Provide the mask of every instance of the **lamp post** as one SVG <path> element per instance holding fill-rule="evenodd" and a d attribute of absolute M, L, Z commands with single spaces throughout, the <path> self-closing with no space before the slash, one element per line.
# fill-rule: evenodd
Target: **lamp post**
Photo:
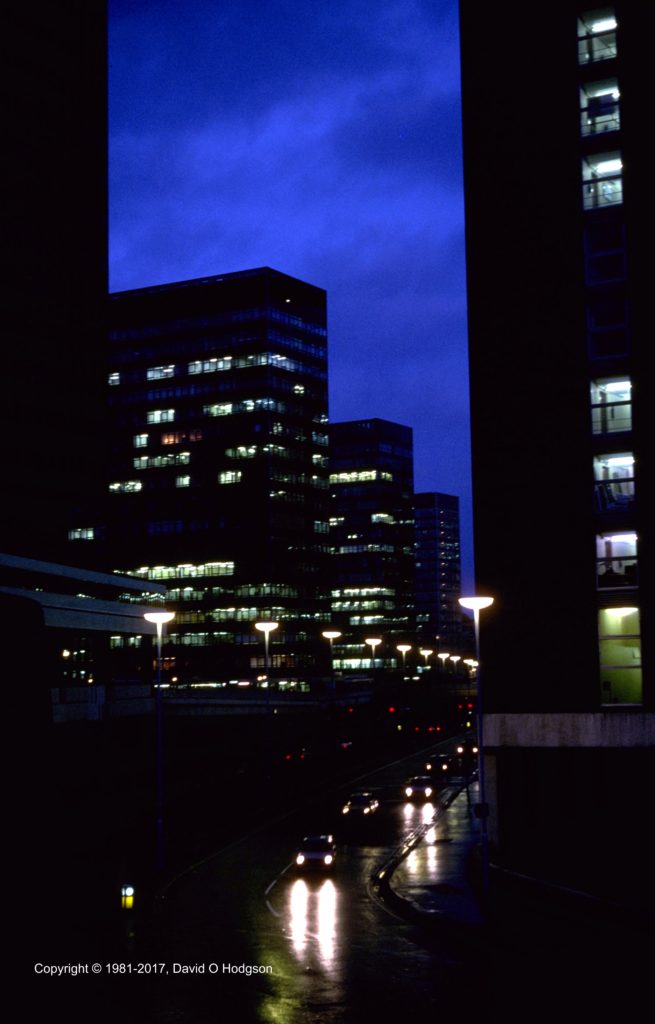
<path fill-rule="evenodd" d="M 425 649 L 420 649 L 419 653 L 425 658 L 425 665 L 427 668 L 429 657 L 435 652 L 431 649 L 427 649 L 423 648 Z"/>
<path fill-rule="evenodd" d="M 482 888 L 484 905 L 486 910 L 489 891 L 489 851 L 487 818 L 488 814 L 488 807 L 486 803 L 484 759 L 483 714 L 480 659 L 480 611 L 492 605 L 494 601 L 493 597 L 475 596 L 459 598 L 459 603 L 463 608 L 474 611 L 474 621 L 476 656 L 477 708 L 478 753 L 478 769 L 482 846 Z"/>
<path fill-rule="evenodd" d="M 255 628 L 264 634 L 265 656 L 265 671 L 267 682 L 267 687 L 268 689 L 269 661 L 269 634 L 279 627 L 279 623 L 274 621 L 262 621 L 255 623 Z"/>
<path fill-rule="evenodd" d="M 401 653 L 402 659 L 402 665 L 403 677 L 405 673 L 406 661 L 406 657 L 407 653 L 411 650 L 411 645 L 407 644 L 397 644 L 396 649 Z"/>
<path fill-rule="evenodd" d="M 365 643 L 371 647 L 371 668 L 374 672 L 375 668 L 375 649 L 377 645 L 381 644 L 382 641 L 381 638 L 366 638 Z"/>
<path fill-rule="evenodd" d="M 445 672 L 445 665 L 446 661 L 450 658 L 450 654 L 446 652 L 442 652 L 437 655 L 440 660 L 441 660 L 443 669 Z"/>
<path fill-rule="evenodd" d="M 342 635 L 341 631 L 335 630 L 326 630 L 322 632 L 322 636 L 329 641 L 330 649 L 330 659 L 331 681 L 331 685 L 334 690 L 335 686 L 334 664 L 333 655 L 333 642 Z"/>
<path fill-rule="evenodd" d="M 162 650 L 162 640 L 163 626 L 174 618 L 174 612 L 162 610 L 144 613 L 144 618 L 149 622 L 155 624 L 157 639 L 157 675 L 155 704 L 156 720 L 156 868 L 161 872 L 164 866 L 164 789 L 163 766 L 163 732 L 161 686 Z"/>

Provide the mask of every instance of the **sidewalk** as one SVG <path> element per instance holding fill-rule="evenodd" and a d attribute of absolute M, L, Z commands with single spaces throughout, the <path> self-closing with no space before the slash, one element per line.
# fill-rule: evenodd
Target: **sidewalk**
<path fill-rule="evenodd" d="M 400 900 L 412 917 L 418 915 L 464 926 L 482 925 L 482 914 L 471 883 L 469 867 L 473 852 L 479 840 L 480 825 L 473 812 L 473 805 L 478 799 L 478 783 L 470 786 L 468 794 L 464 788 L 445 809 L 438 811 L 433 825 L 429 827 L 415 847 L 400 861 L 389 880 L 390 893 L 397 906 Z"/>
<path fill-rule="evenodd" d="M 613 902 L 491 867 L 489 911 L 484 915 L 479 902 L 480 854 L 480 822 L 472 812 L 479 795 L 476 782 L 438 810 L 432 823 L 419 829 L 378 874 L 378 883 L 386 901 L 403 917 L 426 928 L 466 963 L 485 1007 L 506 1014 L 512 1004 L 517 1008 L 533 1005 L 536 993 L 540 1004 L 550 1003 L 555 1013 L 575 1001 L 587 1021 L 593 1011 L 605 1016 L 612 1005 L 624 1016 L 630 1006 L 638 1010 L 644 1000 L 651 1000 L 653 918 L 647 912 L 637 913 L 629 898 L 630 887 Z"/>

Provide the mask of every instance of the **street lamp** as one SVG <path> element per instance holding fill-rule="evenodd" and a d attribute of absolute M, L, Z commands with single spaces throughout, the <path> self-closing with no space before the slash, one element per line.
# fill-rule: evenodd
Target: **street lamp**
<path fill-rule="evenodd" d="M 420 649 L 419 653 L 425 658 L 425 664 L 427 667 L 429 657 L 435 652 L 431 649 Z"/>
<path fill-rule="evenodd" d="M 474 619 L 476 659 L 478 752 L 478 767 L 482 845 L 482 865 L 483 875 L 482 880 L 483 898 L 486 906 L 489 887 L 489 852 L 487 818 L 488 808 L 486 803 L 484 761 L 483 714 L 480 657 L 480 612 L 493 604 L 494 598 L 482 596 L 459 597 L 459 603 L 463 608 L 474 611 Z"/>
<path fill-rule="evenodd" d="M 342 635 L 341 631 L 335 630 L 326 630 L 322 632 L 322 636 L 329 641 L 330 649 L 330 661 L 331 677 L 332 689 L 335 685 L 333 651 L 333 642 Z"/>
<path fill-rule="evenodd" d="M 445 662 L 450 658 L 450 654 L 446 652 L 442 652 L 437 655 L 438 657 L 442 662 L 443 670 L 445 670 Z"/>
<path fill-rule="evenodd" d="M 371 667 L 374 671 L 375 653 L 375 649 L 377 645 L 381 644 L 382 641 L 381 638 L 366 638 L 365 643 L 371 647 Z"/>
<path fill-rule="evenodd" d="M 264 634 L 265 654 L 265 672 L 268 688 L 269 662 L 269 634 L 279 627 L 279 623 L 274 621 L 262 621 L 255 623 L 255 628 Z"/>
<path fill-rule="evenodd" d="M 174 612 L 160 610 L 144 613 L 145 620 L 156 625 L 157 645 L 157 678 L 155 704 L 156 718 L 156 866 L 159 871 L 163 871 L 164 863 L 164 830 L 163 819 L 164 797 L 163 762 L 163 737 L 162 714 L 161 681 L 162 655 L 162 640 L 163 626 L 174 619 Z"/>
<path fill-rule="evenodd" d="M 455 673 L 457 669 L 457 664 L 461 659 L 462 661 L 461 656 L 457 655 L 451 655 L 450 658 L 455 664 Z"/>
<path fill-rule="evenodd" d="M 405 672 L 406 658 L 407 653 L 411 650 L 411 645 L 407 644 L 397 644 L 396 649 L 401 653 L 402 659 L 402 666 L 403 676 Z"/>

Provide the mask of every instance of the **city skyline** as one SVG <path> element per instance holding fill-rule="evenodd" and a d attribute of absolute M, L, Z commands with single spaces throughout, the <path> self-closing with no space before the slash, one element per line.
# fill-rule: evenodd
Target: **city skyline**
<path fill-rule="evenodd" d="M 466 318 L 459 98 L 457 4 L 381 3 L 373 21 L 359 4 L 345 2 L 329 9 L 290 3 L 212 3 L 207 0 L 134 4 L 110 0 L 110 288 L 116 291 L 268 266 L 327 290 L 331 421 L 380 416 L 411 426 L 414 433 L 416 488 L 457 494 L 461 501 L 464 586 L 472 582 Z"/>

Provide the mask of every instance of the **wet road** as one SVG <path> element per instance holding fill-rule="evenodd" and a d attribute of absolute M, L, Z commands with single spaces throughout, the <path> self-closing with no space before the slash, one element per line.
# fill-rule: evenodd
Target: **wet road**
<path fill-rule="evenodd" d="M 378 898 L 370 878 L 409 832 L 434 816 L 434 805 L 408 805 L 401 792 L 404 778 L 421 770 L 424 758 L 416 755 L 359 780 L 351 789 L 372 789 L 380 800 L 380 811 L 346 830 L 341 808 L 346 791 L 319 795 L 298 812 L 262 826 L 253 820 L 253 832 L 179 878 L 168 890 L 153 926 L 137 934 L 126 958 L 135 963 L 164 964 L 163 973 L 104 979 L 105 1005 L 112 1008 L 112 1018 L 160 1024 L 187 1021 L 198 1024 L 223 1020 L 240 1024 L 338 1022 L 357 1024 L 397 1016 L 438 1013 L 461 1002 L 469 966 L 466 955 L 394 915 Z M 332 831 L 338 843 L 335 869 L 329 873 L 299 874 L 293 863 L 296 845 L 303 834 Z"/>

